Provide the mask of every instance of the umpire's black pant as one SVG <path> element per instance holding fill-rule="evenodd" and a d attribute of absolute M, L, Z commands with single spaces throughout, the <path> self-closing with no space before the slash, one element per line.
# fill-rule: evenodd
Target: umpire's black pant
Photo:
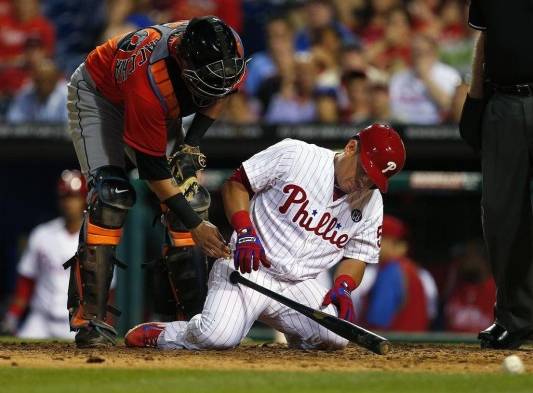
<path fill-rule="evenodd" d="M 496 321 L 510 331 L 533 328 L 533 218 L 530 192 L 533 157 L 533 97 L 523 97 L 496 93 L 489 101 L 484 113 L 482 131 L 482 217 L 485 240 L 491 265 L 497 288 L 497 299 L 495 313 Z"/>

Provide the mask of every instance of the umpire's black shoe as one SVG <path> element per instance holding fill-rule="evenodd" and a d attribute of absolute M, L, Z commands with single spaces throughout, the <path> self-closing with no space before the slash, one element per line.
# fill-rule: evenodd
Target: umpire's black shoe
<path fill-rule="evenodd" d="M 89 325 L 79 329 L 75 337 L 75 343 L 78 348 L 88 348 L 107 347 L 114 346 L 116 343 L 117 332 L 113 327 L 105 323 L 98 321 L 89 321 Z"/>
<path fill-rule="evenodd" d="M 478 334 L 478 339 L 480 339 L 481 348 L 486 349 L 517 349 L 528 340 L 529 340 L 532 333 L 532 329 L 523 329 L 512 332 L 507 330 L 499 324 L 496 323 Z"/>
<path fill-rule="evenodd" d="M 482 348 L 483 346 L 483 341 L 490 341 L 488 342 L 496 341 L 506 330 L 505 328 L 497 323 L 494 323 L 494 324 L 490 326 L 486 329 L 482 331 L 478 334 L 478 338 L 482 343 Z"/>

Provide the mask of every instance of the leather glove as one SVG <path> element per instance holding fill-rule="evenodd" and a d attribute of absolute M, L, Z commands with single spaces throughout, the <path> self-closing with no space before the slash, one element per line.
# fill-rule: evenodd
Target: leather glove
<path fill-rule="evenodd" d="M 346 320 L 353 323 L 355 322 L 355 311 L 351 297 L 351 293 L 357 286 L 353 278 L 348 275 L 342 275 L 337 277 L 332 288 L 327 292 L 323 300 L 322 307 L 325 307 L 333 303 L 337 308 L 339 318 Z"/>

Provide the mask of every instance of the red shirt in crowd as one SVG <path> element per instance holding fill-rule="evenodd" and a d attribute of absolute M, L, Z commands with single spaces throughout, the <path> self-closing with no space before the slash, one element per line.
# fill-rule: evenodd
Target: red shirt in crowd
<path fill-rule="evenodd" d="M 21 87 L 28 77 L 28 71 L 26 68 L 26 60 L 24 56 L 27 43 L 31 40 L 39 41 L 48 56 L 53 56 L 55 44 L 55 31 L 53 26 L 46 18 L 39 16 L 27 21 L 21 21 L 9 14 L 0 15 L 0 92 L 7 94 L 13 94 Z"/>

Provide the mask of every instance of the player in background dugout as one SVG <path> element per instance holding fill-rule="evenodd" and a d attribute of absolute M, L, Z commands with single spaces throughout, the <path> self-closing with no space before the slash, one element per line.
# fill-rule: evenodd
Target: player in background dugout
<path fill-rule="evenodd" d="M 406 225 L 400 220 L 393 216 L 385 215 L 383 220 L 380 259 L 376 279 L 366 298 L 362 320 L 371 327 L 383 330 L 412 332 L 429 330 L 429 320 L 427 303 L 428 301 L 420 275 L 418 266 L 407 257 L 409 248 L 408 241 L 408 231 Z"/>
<path fill-rule="evenodd" d="M 76 251 L 80 229 L 86 204 L 87 189 L 85 179 L 78 170 L 64 170 L 58 180 L 57 191 L 59 209 L 62 215 L 55 219 L 37 226 L 30 234 L 27 247 L 18 265 L 18 276 L 15 292 L 8 311 L 2 325 L 2 332 L 24 338 L 42 339 L 49 338 L 74 339 L 74 335 L 70 332 L 68 312 L 65 308 L 69 278 L 69 274 L 63 268 L 63 263 Z M 29 307 L 29 312 L 23 322 L 22 321 Z"/>
<path fill-rule="evenodd" d="M 210 200 L 209 193 L 197 182 L 196 171 L 205 167 L 205 158 L 199 148 L 201 138 L 222 111 L 224 99 L 235 91 L 244 75 L 246 63 L 240 38 L 235 31 L 218 18 L 210 16 L 190 20 L 153 26 L 113 38 L 93 50 L 72 76 L 68 90 L 69 129 L 83 173 L 87 176 L 89 187 L 88 209 L 85 217 L 77 253 L 65 265 L 71 267 L 71 281 L 68 306 L 71 316 L 71 328 L 77 331 L 76 342 L 78 347 L 108 346 L 115 343 L 116 331 L 106 320 L 108 294 L 114 264 L 124 266 L 115 256 L 115 249 L 120 240 L 123 225 L 128 211 L 135 204 L 135 192 L 125 172 L 125 153 L 136 166 L 141 179 L 145 180 L 161 202 L 167 228 L 167 243 L 161 267 L 171 272 L 171 285 L 179 294 L 177 311 L 189 316 L 195 313 L 203 300 L 199 291 L 202 287 L 191 259 L 193 246 L 197 245 L 208 257 L 228 257 L 229 250 L 217 228 L 206 219 Z M 196 114 L 186 135 L 182 129 L 181 118 L 192 114 Z M 177 140 L 169 159 L 165 153 L 169 140 Z"/>

